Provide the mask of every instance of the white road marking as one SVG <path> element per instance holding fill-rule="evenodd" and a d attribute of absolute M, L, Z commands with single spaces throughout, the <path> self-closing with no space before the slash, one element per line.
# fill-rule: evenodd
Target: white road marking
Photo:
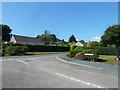
<path fill-rule="evenodd" d="M 27 65 L 30 65 L 28 63 L 21 60 L 16 60 Z"/>
<path fill-rule="evenodd" d="M 58 73 L 55 73 L 58 75 L 62 77 L 70 79 L 84 84 L 92 86 L 99 88 L 105 88 L 98 85 L 94 85 L 96 84 L 91 83 L 78 79 L 71 77 Z"/>
<path fill-rule="evenodd" d="M 99 69 L 103 69 L 104 68 L 100 68 L 91 66 L 80 64 L 75 63 L 67 61 L 64 60 L 59 58 L 58 56 L 57 59 L 62 61 L 68 63 L 81 66 L 86 66 L 87 67 Z"/>

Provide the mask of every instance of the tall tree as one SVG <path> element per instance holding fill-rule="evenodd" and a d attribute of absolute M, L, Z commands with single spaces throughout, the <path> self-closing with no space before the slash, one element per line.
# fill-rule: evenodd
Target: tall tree
<path fill-rule="evenodd" d="M 57 41 L 57 38 L 55 34 L 50 34 L 51 40 L 49 40 L 54 42 Z"/>
<path fill-rule="evenodd" d="M 93 42 L 88 42 L 87 45 L 87 47 L 94 47 L 99 46 L 99 43 L 96 41 L 91 41 Z"/>
<path fill-rule="evenodd" d="M 0 25 L 0 35 L 2 36 L 2 41 L 10 41 L 10 34 L 12 30 L 11 28 L 10 30 L 10 27 L 6 25 Z M 3 35 L 1 35 L 1 34 L 2 34 Z"/>
<path fill-rule="evenodd" d="M 99 46 L 106 47 L 107 47 L 107 44 L 105 43 L 103 43 L 102 39 L 99 43 Z"/>
<path fill-rule="evenodd" d="M 46 29 L 42 35 L 38 35 L 37 38 L 41 38 L 45 43 L 45 44 L 49 44 L 51 40 L 52 41 L 54 42 L 58 40 L 55 34 L 49 34 L 51 33 L 47 30 Z"/>
<path fill-rule="evenodd" d="M 120 55 L 119 51 L 120 43 L 120 25 L 114 25 L 109 27 L 108 27 L 105 32 L 103 36 L 101 38 L 102 42 L 108 44 L 109 45 L 113 45 L 114 44 L 116 48 L 117 61 L 118 60 L 120 60 L 119 54 Z"/>
<path fill-rule="evenodd" d="M 78 41 L 81 43 L 85 43 L 85 41 L 83 40 Z"/>
<path fill-rule="evenodd" d="M 70 43 L 75 42 L 76 44 L 77 41 L 74 35 L 71 35 L 68 41 Z"/>
<path fill-rule="evenodd" d="M 46 29 L 42 35 L 37 35 L 36 39 L 37 38 L 43 39 L 41 40 L 44 41 L 45 44 L 49 44 L 50 34 L 51 33 L 47 30 Z"/>

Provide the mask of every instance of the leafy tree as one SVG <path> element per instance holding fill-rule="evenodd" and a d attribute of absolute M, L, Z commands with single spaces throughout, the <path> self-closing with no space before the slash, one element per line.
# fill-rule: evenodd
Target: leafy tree
<path fill-rule="evenodd" d="M 117 60 L 120 60 L 119 54 L 120 56 L 118 48 L 120 47 L 120 25 L 114 25 L 109 27 L 106 29 L 106 30 L 104 34 L 101 38 L 102 42 L 107 44 L 108 45 L 113 45 L 114 44 L 116 48 Z"/>
<path fill-rule="evenodd" d="M 99 46 L 106 47 L 107 47 L 107 44 L 105 43 L 103 43 L 102 39 L 99 43 Z"/>
<path fill-rule="evenodd" d="M 44 34 L 40 35 L 39 35 L 36 37 L 42 39 L 42 42 L 43 40 L 45 44 L 48 44 L 49 43 L 50 35 L 46 29 L 44 32 Z"/>
<path fill-rule="evenodd" d="M 78 41 L 81 43 L 85 43 L 85 41 L 83 40 Z"/>
<path fill-rule="evenodd" d="M 10 41 L 10 34 L 12 30 L 11 28 L 10 30 L 10 27 L 6 25 L 0 25 L 0 36 L 3 36 L 2 37 L 2 41 Z M 1 35 L 1 34 L 2 34 L 3 35 Z"/>
<path fill-rule="evenodd" d="M 50 41 L 55 41 L 53 42 L 57 41 L 56 35 L 54 34 L 50 34 L 50 38 L 51 36 Z"/>
<path fill-rule="evenodd" d="M 87 45 L 87 47 L 92 47 L 99 46 L 99 43 L 96 41 L 91 41 L 93 42 L 88 42 Z"/>
<path fill-rule="evenodd" d="M 39 35 L 35 38 L 40 38 L 44 41 L 46 45 L 50 43 L 50 41 L 56 42 L 54 41 L 59 41 L 59 38 L 58 40 L 55 34 L 49 34 L 51 33 L 47 30 L 45 30 L 44 33 L 45 34 Z"/>
<path fill-rule="evenodd" d="M 68 41 L 69 43 L 74 42 L 76 43 L 77 41 L 74 35 L 71 35 Z"/>

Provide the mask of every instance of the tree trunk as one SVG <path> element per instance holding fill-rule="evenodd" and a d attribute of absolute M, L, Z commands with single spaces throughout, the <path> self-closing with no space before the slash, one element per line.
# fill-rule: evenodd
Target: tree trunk
<path fill-rule="evenodd" d="M 117 55 L 116 60 L 120 60 L 119 53 L 119 49 L 117 45 L 116 48 L 116 57 Z"/>

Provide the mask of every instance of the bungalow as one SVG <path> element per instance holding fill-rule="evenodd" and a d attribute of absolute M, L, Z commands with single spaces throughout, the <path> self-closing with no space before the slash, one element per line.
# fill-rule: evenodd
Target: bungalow
<path fill-rule="evenodd" d="M 49 45 L 64 45 L 66 43 L 62 41 L 57 41 L 55 42 L 51 41 Z"/>
<path fill-rule="evenodd" d="M 70 46 L 74 45 L 81 46 L 85 46 L 86 44 L 85 43 L 77 42 L 75 43 L 69 43 Z"/>
<path fill-rule="evenodd" d="M 69 43 L 70 46 L 77 44 L 73 42 L 74 43 Z"/>
<path fill-rule="evenodd" d="M 10 41 L 11 42 L 15 43 L 16 44 L 33 44 L 40 45 L 44 45 L 43 41 L 41 39 L 32 37 L 21 36 L 17 35 L 12 35 Z"/>
<path fill-rule="evenodd" d="M 75 44 L 75 45 L 80 46 L 85 46 L 87 44 L 79 42 L 78 42 L 76 43 Z"/>

